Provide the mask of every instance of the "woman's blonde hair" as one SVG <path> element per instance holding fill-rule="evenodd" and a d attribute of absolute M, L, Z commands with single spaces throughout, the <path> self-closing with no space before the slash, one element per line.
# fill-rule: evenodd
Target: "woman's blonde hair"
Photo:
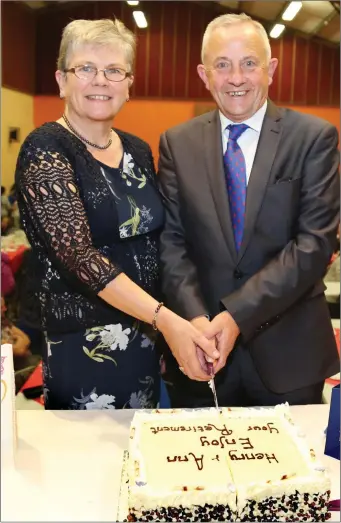
<path fill-rule="evenodd" d="M 207 45 L 213 31 L 219 28 L 227 28 L 232 25 L 246 23 L 253 25 L 263 39 L 265 49 L 268 62 L 271 58 L 271 50 L 269 38 L 265 29 L 258 21 L 254 20 L 249 16 L 244 13 L 240 14 L 230 14 L 222 15 L 212 20 L 208 25 L 206 29 L 203 37 L 201 55 L 202 63 L 206 62 L 205 61 L 205 54 Z"/>
<path fill-rule="evenodd" d="M 57 63 L 58 70 L 62 71 L 67 69 L 69 57 L 76 49 L 85 45 L 95 45 L 102 46 L 107 45 L 118 46 L 124 52 L 130 72 L 132 71 L 134 64 L 136 48 L 136 42 L 135 35 L 118 19 L 112 20 L 108 19 L 88 20 L 79 19 L 71 22 L 64 28 L 61 41 Z"/>

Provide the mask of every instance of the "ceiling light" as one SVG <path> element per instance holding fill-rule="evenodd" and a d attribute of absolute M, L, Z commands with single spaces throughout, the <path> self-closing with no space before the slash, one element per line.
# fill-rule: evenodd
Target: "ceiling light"
<path fill-rule="evenodd" d="M 133 11 L 133 16 L 138 27 L 141 28 L 145 28 L 149 25 L 148 24 L 143 11 Z"/>
<path fill-rule="evenodd" d="M 292 21 L 295 17 L 302 7 L 302 1 L 292 1 L 285 10 L 282 16 L 282 19 L 288 21 Z"/>
<path fill-rule="evenodd" d="M 286 27 L 282 24 L 276 24 L 272 29 L 270 32 L 270 37 L 274 38 L 278 38 L 282 33 L 285 28 Z"/>
<path fill-rule="evenodd" d="M 135 0 L 137 1 L 127 1 L 127 4 L 131 6 L 137 6 L 139 4 L 139 0 Z"/>

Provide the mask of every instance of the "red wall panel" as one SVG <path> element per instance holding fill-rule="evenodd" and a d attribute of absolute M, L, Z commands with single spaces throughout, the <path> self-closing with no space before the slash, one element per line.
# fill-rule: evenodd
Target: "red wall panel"
<path fill-rule="evenodd" d="M 273 83 L 271 84 L 269 92 L 271 99 L 276 100 L 278 100 L 279 92 L 279 85 L 280 69 L 281 65 L 279 64 L 275 72 L 274 78 L 273 79 Z M 276 59 L 280 60 L 280 40 L 276 39 L 272 42 L 271 49 L 272 53 L 271 54 L 273 58 L 278 58 Z"/>
<path fill-rule="evenodd" d="M 292 84 L 295 76 L 295 72 L 293 68 L 294 58 L 294 38 L 292 35 L 288 35 L 282 40 L 283 44 L 283 49 L 281 61 L 282 63 L 281 86 L 280 93 L 279 97 L 281 102 L 286 103 L 293 103 L 292 94 Z"/>
<path fill-rule="evenodd" d="M 201 5 L 191 1 L 144 1 L 140 6 L 145 12 L 149 24 L 146 29 L 137 29 L 132 14 L 135 8 L 122 1 L 99 1 L 75 2 L 34 12 L 25 9 L 20 2 L 8 1 L 1 3 L 2 13 L 3 84 L 24 91 L 39 94 L 58 94 L 54 76 L 61 35 L 65 25 L 73 19 L 82 18 L 92 19 L 119 17 L 136 35 L 138 40 L 134 82 L 131 95 L 137 97 L 208 100 L 212 98 L 197 74 L 197 66 L 201 61 L 200 57 L 202 36 L 208 23 L 221 12 L 214 2 Z M 304 105 L 340 105 L 340 49 L 318 42 L 298 37 L 287 31 L 281 39 L 271 40 L 272 55 L 280 60 L 269 95 L 275 102 Z M 21 67 L 12 67 L 19 62 Z"/>
<path fill-rule="evenodd" d="M 174 94 L 176 98 L 187 97 L 189 81 L 189 67 L 194 65 L 189 63 L 189 50 L 190 46 L 191 24 L 195 21 L 190 9 L 190 5 L 186 5 L 186 9 L 179 13 L 178 10 L 176 41 L 176 56 L 174 86 Z"/>
<path fill-rule="evenodd" d="M 191 22 L 190 45 L 189 52 L 189 69 L 188 92 L 188 98 L 199 98 L 203 97 L 203 83 L 199 77 L 197 71 L 197 66 L 201 61 L 201 49 L 202 39 L 206 24 L 205 16 L 206 12 L 206 9 L 201 7 L 201 5 L 199 10 L 196 5 L 192 5 Z"/>
<path fill-rule="evenodd" d="M 35 13 L 28 8 L 18 2 L 3 1 L 1 4 L 1 21 L 2 29 L 1 33 L 2 47 L 2 85 L 13 88 L 31 94 L 35 93 L 35 64 L 36 30 Z"/>
<path fill-rule="evenodd" d="M 320 52 L 319 75 L 319 88 L 318 105 L 329 105 L 331 100 L 332 78 L 332 73 L 333 61 L 334 55 L 333 50 L 326 47 L 321 46 Z"/>
<path fill-rule="evenodd" d="M 307 82 L 306 103 L 309 105 L 318 105 L 318 94 L 319 80 L 318 76 L 319 70 L 319 62 L 320 46 L 314 42 L 310 42 L 309 44 L 308 63 Z"/>
<path fill-rule="evenodd" d="M 163 2 L 157 2 L 154 8 L 148 11 L 147 15 L 148 17 L 148 23 L 150 27 L 149 44 L 149 73 L 147 79 L 147 96 L 152 97 L 156 97 L 160 96 L 161 92 L 162 59 L 163 49 L 163 31 L 164 15 Z"/>
<path fill-rule="evenodd" d="M 297 37 L 295 40 L 295 54 L 292 74 L 294 75 L 293 86 L 293 100 L 298 104 L 304 104 L 306 99 L 307 73 L 307 67 L 308 49 L 309 45 L 307 40 Z"/>
<path fill-rule="evenodd" d="M 336 49 L 334 50 L 333 69 L 333 76 L 332 89 L 333 87 L 332 95 L 331 104 L 340 107 L 340 49 Z"/>
<path fill-rule="evenodd" d="M 164 14 L 163 37 L 163 53 L 162 68 L 161 91 L 163 97 L 174 97 L 173 86 L 173 75 L 175 72 L 175 41 L 177 17 L 177 10 L 174 9 L 173 2 L 164 2 Z"/>

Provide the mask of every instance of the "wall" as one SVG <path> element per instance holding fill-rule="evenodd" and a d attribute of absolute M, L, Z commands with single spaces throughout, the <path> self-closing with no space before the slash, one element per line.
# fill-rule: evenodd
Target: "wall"
<path fill-rule="evenodd" d="M 217 14 L 228 11 L 214 2 L 207 2 L 203 5 L 190 1 L 144 1 L 143 5 L 149 24 L 146 30 L 138 30 L 132 19 L 132 8 L 123 1 L 82 1 L 66 3 L 62 2 L 42 10 L 29 8 L 22 2 L 9 0 L 1 2 L 2 50 L 2 86 L 32 94 L 51 95 L 58 94 L 54 75 L 56 61 L 63 27 L 73 19 L 82 18 L 92 19 L 117 16 L 136 34 L 138 40 L 135 79 L 132 92 L 133 97 L 143 98 L 209 100 L 210 96 L 197 75 L 196 66 L 199 61 L 202 36 L 206 26 Z M 271 40 L 273 55 L 279 58 L 279 66 L 271 91 L 271 98 L 278 103 L 302 105 L 340 106 L 340 48 L 314 39 L 304 39 L 287 30 L 282 38 Z"/>
<path fill-rule="evenodd" d="M 217 15 L 228 11 L 214 2 L 206 2 L 204 6 L 191 1 L 144 1 L 143 6 L 148 22 L 148 29 L 139 30 L 133 22 L 132 15 L 133 9 L 124 2 L 100 1 L 94 2 L 88 1 L 53 11 L 52 9 L 39 14 L 37 21 L 37 64 L 36 93 L 44 95 L 58 94 L 54 77 L 55 66 L 62 31 L 64 26 L 73 19 L 80 18 L 92 19 L 117 16 L 135 33 L 138 39 L 135 78 L 132 95 L 139 98 L 144 97 L 201 100 L 210 99 L 210 95 L 205 89 L 196 72 L 196 67 L 200 60 L 200 52 L 202 36 L 206 25 Z M 308 40 L 297 36 L 287 30 L 281 38 L 271 41 L 274 56 L 279 58 L 279 66 L 271 92 L 272 99 L 278 103 L 302 105 L 339 105 L 340 93 L 340 50 L 313 38 Z"/>
<path fill-rule="evenodd" d="M 35 75 L 36 31 L 35 14 L 33 10 L 26 6 L 21 2 L 5 1 L 1 1 L 1 38 L 2 44 L 1 48 L 2 56 L 2 86 L 15 89 L 25 93 L 34 94 L 35 90 Z"/>
<path fill-rule="evenodd" d="M 35 127 L 34 122 L 34 100 L 32 96 L 2 87 L 1 90 L 1 140 L 1 184 L 8 189 L 14 182 L 14 174 L 17 158 L 21 144 L 29 133 Z M 9 143 L 8 136 L 9 127 L 16 127 L 20 128 L 20 143 Z"/>
<path fill-rule="evenodd" d="M 214 107 L 214 104 L 208 103 L 198 103 L 194 101 L 140 100 L 132 100 L 127 103 L 115 119 L 114 126 L 131 133 L 136 134 L 145 140 L 151 145 L 154 157 L 157 161 L 158 155 L 158 147 L 160 134 L 169 128 L 180 123 L 187 121 L 198 113 L 198 109 Z M 63 103 L 59 98 L 51 96 L 36 96 L 34 100 L 34 122 L 35 126 L 42 125 L 44 122 L 57 119 L 61 116 L 63 109 Z M 322 118 L 326 119 L 332 123 L 340 130 L 340 108 L 320 107 L 293 106 L 292 108 L 296 110 L 313 114 Z"/>

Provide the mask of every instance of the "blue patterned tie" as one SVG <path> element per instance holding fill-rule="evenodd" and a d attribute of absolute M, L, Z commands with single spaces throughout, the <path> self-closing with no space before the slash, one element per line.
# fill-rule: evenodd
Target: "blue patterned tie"
<path fill-rule="evenodd" d="M 241 149 L 237 141 L 244 131 L 249 128 L 246 124 L 235 124 L 227 126 L 229 133 L 229 137 L 226 151 L 224 157 L 224 166 L 229 199 L 231 218 L 234 234 L 235 244 L 238 252 L 241 245 L 243 235 L 245 210 L 246 192 L 246 168 L 245 159 Z"/>

